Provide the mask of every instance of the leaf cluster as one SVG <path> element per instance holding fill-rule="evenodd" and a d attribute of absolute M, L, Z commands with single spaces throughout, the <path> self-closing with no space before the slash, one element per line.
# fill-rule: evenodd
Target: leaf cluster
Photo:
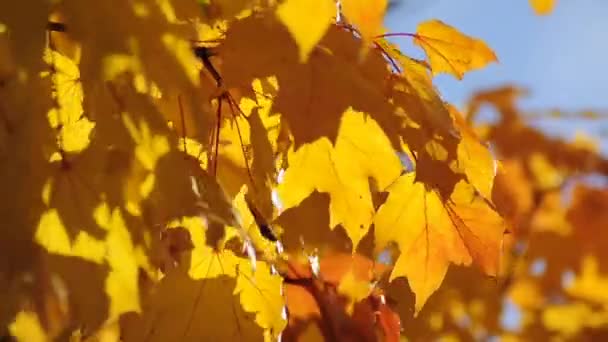
<path fill-rule="evenodd" d="M 606 163 L 594 150 L 551 140 L 524 125 L 513 103 L 517 89 L 509 88 L 481 94 L 472 100 L 467 116 L 443 101 L 432 84 L 432 76 L 443 72 L 459 78 L 498 59 L 487 45 L 436 19 L 420 24 L 416 33 L 385 34 L 382 24 L 386 1 L 303 1 L 121 1 L 87 2 L 67 0 L 51 4 L 41 0 L 31 3 L 0 4 L 0 185 L 8 195 L 1 199 L 0 272 L 0 325 L 19 340 L 129 341 L 322 339 L 331 340 L 398 340 L 402 334 L 416 338 L 460 328 L 459 334 L 480 334 L 458 324 L 470 300 L 478 309 L 473 317 L 486 334 L 501 329 L 488 312 L 499 313 L 501 293 L 492 278 L 508 279 L 502 290 L 511 296 L 524 281 L 509 254 L 517 249 L 517 241 L 532 241 L 539 221 L 548 220 L 553 230 L 559 205 L 552 198 L 576 172 L 606 172 Z M 571 334 L 580 332 L 551 320 L 562 310 L 580 310 L 584 328 L 602 325 L 603 313 L 578 302 L 573 306 L 542 313 L 544 327 Z M 597 190 L 580 187 L 562 223 L 579 220 Z M 483 129 L 472 124 L 478 106 L 487 102 L 499 109 L 503 121 Z M 427 60 L 416 60 L 402 53 L 387 39 L 391 36 L 409 37 L 426 52 Z M 577 283 L 580 296 L 599 295 L 586 287 L 591 278 L 598 280 L 598 258 L 581 258 L 587 282 Z M 523 186 L 504 185 L 514 172 Z M 463 279 L 481 278 L 475 287 L 463 287 Z M 487 145 L 487 140 L 496 146 L 501 163 Z M 602 246 L 590 243 L 599 254 Z"/>

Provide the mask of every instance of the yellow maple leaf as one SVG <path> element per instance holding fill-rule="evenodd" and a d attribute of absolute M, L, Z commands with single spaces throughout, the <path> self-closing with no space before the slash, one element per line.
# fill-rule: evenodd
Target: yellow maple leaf
<path fill-rule="evenodd" d="M 375 36 L 381 33 L 384 16 L 388 3 L 386 0 L 375 1 L 361 0 L 345 0 L 341 2 L 343 11 L 349 22 L 353 23 L 358 28 L 364 42 L 369 42 Z M 367 49 L 367 43 L 362 48 Z"/>
<path fill-rule="evenodd" d="M 50 253 L 59 254 L 59 255 L 79 257 L 85 260 L 97 263 L 102 263 L 106 249 L 105 242 L 97 239 L 89 234 L 86 230 L 80 230 L 74 241 L 72 242 L 56 208 L 51 208 L 41 215 L 35 235 L 35 241 Z"/>
<path fill-rule="evenodd" d="M 416 181 L 414 172 L 402 176 L 391 186 L 388 199 L 379 209 L 375 218 L 375 235 L 377 252 L 392 241 L 396 242 L 401 253 L 391 274 L 391 280 L 403 276 L 407 277 L 411 288 L 416 296 L 415 308 L 418 313 L 430 295 L 438 289 L 447 271 L 449 263 L 468 265 L 475 261 L 487 274 L 497 275 L 502 235 L 505 229 L 503 220 L 484 200 L 474 194 L 474 189 L 464 181 L 458 183 L 448 201 L 444 201 L 436 191 L 427 189 L 424 184 Z"/>
<path fill-rule="evenodd" d="M 310 53 L 326 32 L 336 11 L 336 6 L 333 0 L 322 0 L 318 1 L 300 0 L 288 0 L 281 4 L 277 10 L 277 15 L 287 28 L 298 45 L 299 49 L 299 58 L 302 63 L 306 62 Z"/>
<path fill-rule="evenodd" d="M 234 291 L 236 280 L 232 276 L 220 275 L 212 278 L 192 279 L 179 268 L 168 273 L 155 288 L 149 299 L 145 308 L 141 315 L 132 315 L 130 320 L 121 320 L 121 339 L 127 342 L 146 341 L 157 342 L 178 340 L 182 341 L 231 341 L 235 340 L 256 341 L 261 341 L 264 332 L 256 323 L 250 314 L 243 310 Z M 216 264 L 221 265 L 216 259 Z"/>
<path fill-rule="evenodd" d="M 206 282 L 212 280 L 219 280 L 223 278 L 236 278 L 233 293 L 239 296 L 242 309 L 255 314 L 255 322 L 263 329 L 265 334 L 272 340 L 276 339 L 279 333 L 284 329 L 286 322 L 283 315 L 284 300 L 281 293 L 282 279 L 279 275 L 271 274 L 270 267 L 267 263 L 259 261 L 253 266 L 250 259 L 237 256 L 233 251 L 224 248 L 221 244 L 218 251 L 207 245 L 204 221 L 199 217 L 184 217 L 179 220 L 174 221 L 169 224 L 170 227 L 182 226 L 189 231 L 193 246 L 188 274 L 192 279 Z M 224 242 L 237 235 L 232 228 L 225 233 Z M 243 201 L 241 193 L 239 202 Z"/>
<path fill-rule="evenodd" d="M 282 295 L 282 290 L 283 282 L 281 276 L 277 274 L 272 274 L 269 265 L 259 261 L 254 272 L 248 262 L 241 263 L 242 267 L 238 267 L 238 273 L 236 285 L 234 292 L 240 294 L 240 301 L 244 310 L 248 312 L 252 312 L 256 314 L 255 320 L 258 325 L 265 330 L 265 334 L 266 340 L 274 340 L 279 337 L 280 333 L 285 327 L 287 322 L 283 312 L 285 305 L 285 301 Z"/>
<path fill-rule="evenodd" d="M 452 122 L 448 108 L 433 85 L 429 64 L 424 61 L 417 60 L 405 55 L 394 45 L 385 39 L 376 39 L 375 41 L 388 55 L 396 66 L 400 68 L 400 77 L 394 80 L 393 89 L 393 95 L 398 104 L 407 114 L 409 121 L 415 121 L 416 128 L 421 128 L 427 131 L 427 135 L 432 135 L 436 133 L 443 135 L 457 136 L 458 135 Z"/>
<path fill-rule="evenodd" d="M 226 34 L 226 38 L 218 48 L 218 53 L 222 59 L 222 76 L 227 87 L 248 87 L 254 78 L 275 76 L 278 84 L 278 90 L 272 106 L 273 112 L 281 113 L 281 122 L 288 127 L 296 146 L 314 141 L 322 136 L 327 137 L 334 142 L 342 114 L 350 107 L 358 111 L 367 113 L 379 122 L 386 129 L 393 118 L 384 91 L 389 72 L 384 57 L 376 51 L 372 52 L 361 62 L 360 55 L 362 41 L 351 33 L 335 25 L 331 25 L 305 64 L 299 62 L 296 44 L 281 23 L 252 17 L 232 23 Z M 242 56 L 250 56 L 247 63 L 242 63 Z M 396 137 L 392 135 L 392 141 L 397 141 Z"/>
<path fill-rule="evenodd" d="M 457 150 L 458 166 L 465 174 L 470 184 L 474 186 L 477 191 L 487 199 L 492 199 L 492 189 L 497 168 L 496 161 L 492 155 L 488 147 L 484 146 L 473 130 L 469 126 L 456 108 L 452 106 L 448 106 L 449 109 L 456 126 L 460 129 L 461 135 L 461 140 L 458 145 Z"/>
<path fill-rule="evenodd" d="M 388 139 L 376 122 L 370 118 L 365 118 L 365 114 L 349 110 L 343 117 L 335 147 L 325 138 L 304 145 L 289 155 L 289 166 L 284 175 L 284 179 L 278 188 L 278 193 L 285 209 L 298 205 L 315 190 L 330 193 L 330 228 L 340 224 L 344 227 L 355 248 L 368 229 L 373 217 L 374 211 L 368 180 L 368 176 L 375 179 L 379 188 L 384 189 L 397 177 L 401 169 L 401 164 Z"/>
<path fill-rule="evenodd" d="M 193 247 L 191 253 L 188 274 L 192 279 L 210 279 L 224 276 L 235 277 L 236 273 L 235 269 L 238 262 L 237 256 L 231 250 L 226 250 L 216 251 L 207 244 L 207 240 L 205 232 L 208 228 L 202 218 L 198 217 L 183 217 L 169 223 L 167 228 L 182 227 L 189 232 Z M 235 235 L 227 233 L 226 235 Z"/>
<path fill-rule="evenodd" d="M 432 71 L 434 75 L 441 73 L 448 73 L 459 79 L 463 78 L 465 72 L 482 68 L 492 62 L 497 62 L 497 58 L 494 52 L 481 40 L 469 37 L 460 32 L 456 29 L 438 20 L 431 20 L 422 23 L 418 26 L 414 41 L 415 44 L 423 48 L 428 56 Z"/>
<path fill-rule="evenodd" d="M 47 76 L 51 77 L 54 90 L 53 96 L 57 107 L 50 110 L 47 115 L 50 125 L 57 130 L 57 138 L 61 149 L 67 152 L 79 152 L 86 148 L 89 144 L 89 137 L 95 125 L 93 122 L 89 121 L 87 117 L 83 116 L 83 111 L 82 102 L 84 97 L 78 65 L 72 60 L 58 52 L 47 49 L 45 50 L 44 59 L 47 64 L 53 68 L 52 72 L 44 72 L 42 77 Z"/>
<path fill-rule="evenodd" d="M 550 14 L 553 10 L 556 4 L 557 0 L 529 0 L 530 6 L 533 8 L 534 12 L 538 15 L 545 15 Z"/>

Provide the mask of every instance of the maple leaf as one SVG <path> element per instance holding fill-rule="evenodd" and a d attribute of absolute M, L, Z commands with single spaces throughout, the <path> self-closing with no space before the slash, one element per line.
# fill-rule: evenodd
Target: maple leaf
<path fill-rule="evenodd" d="M 414 43 L 424 49 L 429 59 L 433 74 L 444 73 L 449 73 L 458 79 L 462 79 L 465 72 L 485 67 L 489 63 L 497 61 L 497 58 L 492 50 L 481 40 L 469 37 L 463 34 L 454 28 L 438 20 L 431 20 L 419 24 L 416 35 L 414 37 Z"/>
<path fill-rule="evenodd" d="M 429 66 L 426 62 L 417 60 L 401 53 L 397 47 L 385 39 L 376 39 L 375 41 L 382 49 L 400 69 L 399 77 L 393 77 L 392 82 L 393 91 L 391 95 L 398 108 L 401 107 L 405 110 L 411 120 L 415 121 L 424 127 L 417 127 L 426 130 L 431 135 L 435 132 L 444 135 L 456 135 L 452 121 L 448 119 L 449 115 L 447 107 L 440 97 L 437 91 L 433 85 Z"/>
<path fill-rule="evenodd" d="M 80 76 L 78 66 L 70 59 L 55 51 L 49 50 L 45 50 L 44 58 L 46 63 L 50 65 L 53 70 L 47 74 L 52 78 L 54 90 L 54 98 L 58 107 L 48 112 L 48 117 L 51 127 L 58 130 L 57 138 L 60 146 L 65 152 L 77 152 L 82 150 L 88 146 L 89 142 L 89 136 L 95 125 L 87 118 L 82 116 L 83 112 L 82 104 L 83 98 L 83 93 L 82 86 L 79 80 Z"/>
<path fill-rule="evenodd" d="M 190 131 L 203 141 L 213 126 L 211 113 L 205 105 L 214 90 L 209 83 L 200 82 L 199 76 L 200 64 L 196 62 L 196 57 L 191 51 L 191 29 L 184 27 L 182 20 L 189 18 L 191 14 L 176 11 L 181 3 L 148 4 L 143 6 L 149 15 L 139 16 L 134 6 L 119 1 L 91 6 L 75 2 L 67 2 L 61 6 L 61 12 L 65 17 L 66 31 L 81 43 L 83 55 L 88 57 L 80 64 L 80 72 L 85 93 L 91 93 L 102 84 L 125 72 L 130 72 L 139 80 L 145 93 L 151 93 L 153 89 L 164 95 L 156 102 L 165 102 L 164 106 L 174 108 L 177 104 L 177 95 L 181 95 L 186 116 L 195 123 Z M 84 106 L 87 113 L 105 113 L 109 108 L 87 108 L 90 104 L 85 100 Z M 87 20 L 79 14 L 94 11 L 96 16 Z M 175 120 L 175 111 L 161 111 L 166 114 L 168 119 Z M 170 69 L 176 72 L 165 72 Z M 122 71 L 117 73 L 117 67 Z"/>
<path fill-rule="evenodd" d="M 398 176 L 401 169 L 400 162 L 390 143 L 378 125 L 371 119 L 366 119 L 363 113 L 351 111 L 344 114 L 335 147 L 325 138 L 320 139 L 313 143 L 304 145 L 288 156 L 290 166 L 285 172 L 283 181 L 278 188 L 279 197 L 284 207 L 289 208 L 298 205 L 315 190 L 330 193 L 330 227 L 333 228 L 340 224 L 344 227 L 355 248 L 366 233 L 371 223 L 374 212 L 368 178 L 376 179 L 378 189 L 384 189 Z M 381 170 L 377 165 L 384 165 Z"/>
<path fill-rule="evenodd" d="M 361 35 L 365 45 L 362 48 L 366 51 L 369 43 L 373 38 L 381 33 L 385 12 L 389 2 L 385 0 L 371 2 L 363 0 L 346 0 L 341 2 L 342 9 L 348 21 L 355 25 L 358 29 Z"/>
<path fill-rule="evenodd" d="M 336 3 L 332 0 L 324 0 L 312 2 L 307 0 L 289 0 L 282 3 L 277 9 L 277 14 L 280 19 L 286 26 L 297 43 L 299 48 L 299 59 L 302 63 L 306 62 L 311 52 L 323 36 L 329 27 L 336 12 Z"/>
<path fill-rule="evenodd" d="M 380 53 L 370 53 L 363 62 L 358 61 L 362 42 L 349 32 L 332 25 L 304 65 L 299 62 L 297 49 L 289 34 L 282 24 L 267 20 L 262 25 L 262 18 L 248 17 L 233 24 L 226 34 L 226 38 L 218 48 L 218 54 L 222 60 L 224 81 L 227 88 L 249 88 L 253 79 L 277 76 L 278 90 L 270 112 L 281 113 L 282 119 L 288 124 L 295 146 L 314 141 L 324 135 L 334 142 L 342 114 L 349 108 L 367 113 L 379 122 L 389 122 L 392 115 L 388 101 L 382 91 L 389 72 L 385 61 Z M 242 56 L 248 56 L 248 63 L 243 63 Z M 398 140 L 394 135 L 391 140 Z"/>
<path fill-rule="evenodd" d="M 457 157 L 459 166 L 464 172 L 470 184 L 474 186 L 479 193 L 487 199 L 490 199 L 492 195 L 492 189 L 497 168 L 497 163 L 489 149 L 482 143 L 477 135 L 466 123 L 462 115 L 451 105 L 449 109 L 456 126 L 460 129 L 462 137 L 457 149 Z"/>
<path fill-rule="evenodd" d="M 236 282 L 234 286 L 234 294 L 239 296 L 241 302 L 232 305 L 240 305 L 245 312 L 253 312 L 256 316 L 255 322 L 270 336 L 274 338 L 282 331 L 286 323 L 282 314 L 284 304 L 281 291 L 282 280 L 280 276 L 271 273 L 269 265 L 258 261 L 254 266 L 250 259 L 237 256 L 230 249 L 224 249 L 223 243 L 218 246 L 219 250 L 208 246 L 205 234 L 201 234 L 205 228 L 202 220 L 198 217 L 186 217 L 178 221 L 172 222 L 170 226 L 177 227 L 183 227 L 190 232 L 193 247 L 190 253 L 190 262 L 186 263 L 184 267 L 189 267 L 188 274 L 192 279 L 205 281 L 227 277 L 234 278 Z M 237 227 L 231 227 L 232 231 L 228 231 L 223 239 L 226 243 L 233 237 L 243 237 L 233 230 Z M 242 225 L 247 225 L 253 218 L 245 218 Z M 239 200 L 243 202 L 243 194 Z"/>
<path fill-rule="evenodd" d="M 273 340 L 277 338 L 283 330 L 287 322 L 283 314 L 285 303 L 282 295 L 283 283 L 283 279 L 279 276 L 272 273 L 269 266 L 264 263 L 258 263 L 254 272 L 248 263 L 241 263 L 242 267 L 239 268 L 235 292 L 239 294 L 241 299 L 241 304 L 246 312 L 256 312 L 256 323 L 265 330 L 265 335 Z"/>
<path fill-rule="evenodd" d="M 411 288 L 416 295 L 416 313 L 420 310 L 428 298 L 440 285 L 447 271 L 449 263 L 468 265 L 474 262 L 480 266 L 485 273 L 495 276 L 498 272 L 499 258 L 502 238 L 505 228 L 505 224 L 500 216 L 483 200 L 476 196 L 472 187 L 463 181 L 458 183 L 446 203 L 437 192 L 426 188 L 424 184 L 416 181 L 414 172 L 400 177 L 390 188 L 388 199 L 379 209 L 374 220 L 375 228 L 376 247 L 379 251 L 391 241 L 395 241 L 399 247 L 401 254 L 391 274 L 391 279 L 403 276 L 407 277 Z"/>
<path fill-rule="evenodd" d="M 122 318 L 121 327 L 121 337 L 126 341 L 159 341 L 177 340 L 186 341 L 217 340 L 221 341 L 240 340 L 263 341 L 263 330 L 248 315 L 242 308 L 234 294 L 234 290 L 236 282 L 234 278 L 226 275 L 219 275 L 215 277 L 196 280 L 192 279 L 181 268 L 169 272 L 155 288 L 154 293 L 145 301 L 145 308 L 141 315 L 132 313 Z M 213 315 L 208 311 L 213 307 Z M 239 322 L 234 324 L 230 322 Z"/>
<path fill-rule="evenodd" d="M 274 225 L 280 227 L 283 232 L 281 239 L 286 251 L 290 253 L 301 251 L 303 249 L 313 254 L 315 249 L 320 250 L 327 249 L 347 252 L 352 250 L 352 242 L 343 229 L 330 229 L 329 208 L 330 198 L 328 194 L 315 191 L 295 207 L 289 208 L 282 212 L 273 222 Z M 304 221 L 302 217 L 308 218 Z"/>

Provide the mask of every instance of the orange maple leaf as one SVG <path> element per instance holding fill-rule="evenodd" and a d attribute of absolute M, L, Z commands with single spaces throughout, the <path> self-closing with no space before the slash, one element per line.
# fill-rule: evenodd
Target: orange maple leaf
<path fill-rule="evenodd" d="M 397 242 L 401 253 L 390 276 L 391 280 L 403 276 L 407 277 L 411 288 L 416 296 L 415 309 L 418 313 L 431 294 L 438 289 L 448 269 L 449 263 L 468 265 L 474 262 L 480 266 L 485 273 L 494 276 L 498 273 L 502 237 L 505 227 L 504 220 L 480 196 L 476 195 L 472 186 L 463 181 L 459 182 L 448 200 L 444 201 L 436 191 L 426 188 L 424 184 L 416 181 L 414 172 L 401 176 L 391 187 L 387 201 L 380 207 L 375 218 L 375 234 L 377 250 L 381 250 L 391 241 Z"/>

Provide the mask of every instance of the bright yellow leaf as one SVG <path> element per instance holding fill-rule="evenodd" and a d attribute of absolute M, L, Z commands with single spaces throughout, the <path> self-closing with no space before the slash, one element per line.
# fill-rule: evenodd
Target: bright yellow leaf
<path fill-rule="evenodd" d="M 452 106 L 448 106 L 456 127 L 460 128 L 461 136 L 461 140 L 458 145 L 457 150 L 458 165 L 460 170 L 464 172 L 470 184 L 474 186 L 479 193 L 487 199 L 492 199 L 492 189 L 497 168 L 496 161 L 493 156 L 488 147 L 484 145 L 463 118 L 462 114 L 458 112 L 456 108 Z"/>
<path fill-rule="evenodd" d="M 271 273 L 270 267 L 265 262 L 258 262 L 255 271 L 253 271 L 248 260 L 241 259 L 235 290 L 240 296 L 240 301 L 242 306 L 245 311 L 255 313 L 255 320 L 258 325 L 265 330 L 266 340 L 276 340 L 287 324 L 286 316 L 283 314 L 285 305 L 285 301 L 282 295 L 282 291 L 283 281 L 280 275 Z"/>
<path fill-rule="evenodd" d="M 57 130 L 57 137 L 59 146 L 63 151 L 70 152 L 78 152 L 84 150 L 89 144 L 89 137 L 95 125 L 95 124 L 83 116 L 83 111 L 82 102 L 84 97 L 83 92 L 78 65 L 70 59 L 58 52 L 50 50 L 45 50 L 44 61 L 54 69 L 50 72 L 46 72 L 42 75 L 50 77 L 55 91 L 53 95 L 57 107 L 50 110 L 47 115 L 50 125 Z"/>
<path fill-rule="evenodd" d="M 180 219 L 169 223 L 167 227 L 175 227 L 179 226 L 183 227 L 189 231 L 193 247 L 191 254 L 188 275 L 193 279 L 210 279 L 222 276 L 236 277 L 236 266 L 238 263 L 238 259 L 231 250 L 214 251 L 213 248 L 207 245 L 206 233 L 207 227 L 204 220 L 200 217 L 183 217 Z"/>
<path fill-rule="evenodd" d="M 341 3 L 343 12 L 349 22 L 355 25 L 358 29 L 365 43 L 370 42 L 374 37 L 382 33 L 382 26 L 386 9 L 387 9 L 388 1 L 384 0 L 371 1 L 367 0 L 343 0 Z M 363 48 L 367 48 L 367 43 Z"/>
<path fill-rule="evenodd" d="M 368 178 L 376 180 L 379 189 L 384 189 L 399 175 L 401 164 L 387 137 L 373 119 L 365 117 L 364 113 L 349 111 L 343 115 L 335 147 L 325 138 L 319 139 L 313 143 L 304 145 L 289 155 L 289 167 L 285 173 L 283 182 L 278 186 L 278 193 L 285 209 L 298 205 L 315 190 L 329 193 L 331 199 L 330 206 L 330 228 L 340 224 L 344 227 L 355 248 L 361 239 L 367 232 L 374 213 Z"/>
<path fill-rule="evenodd" d="M 434 75 L 441 73 L 448 73 L 461 80 L 465 73 L 469 71 L 482 68 L 492 62 L 497 62 L 497 58 L 493 51 L 481 40 L 470 37 L 465 35 L 454 28 L 438 20 L 432 20 L 421 23 L 418 27 L 414 40 L 415 44 L 423 48 L 428 56 L 432 71 Z"/>
<path fill-rule="evenodd" d="M 303 0 L 287 0 L 277 8 L 277 15 L 287 28 L 298 45 L 299 49 L 300 62 L 304 63 L 313 49 L 321 39 L 329 27 L 336 12 L 336 6 L 334 0 L 321 0 L 317 1 Z"/>
<path fill-rule="evenodd" d="M 72 60 L 58 52 L 46 49 L 44 56 L 44 60 L 53 70 L 42 75 L 49 76 L 52 80 L 55 90 L 54 95 L 60 110 L 58 117 L 54 120 L 50 118 L 51 125 L 55 127 L 59 124 L 63 124 L 75 121 L 79 119 L 83 112 L 82 104 L 83 98 L 83 93 L 82 86 L 80 82 L 80 73 L 78 65 Z"/>
<path fill-rule="evenodd" d="M 62 255 L 79 257 L 86 260 L 100 264 L 103 260 L 106 250 L 105 242 L 97 239 L 93 237 L 84 230 L 79 231 L 75 241 L 71 242 L 65 227 L 61 219 L 57 210 L 53 208 L 46 211 L 41 217 L 35 235 L 36 242 L 43 247 L 50 253 Z"/>
<path fill-rule="evenodd" d="M 83 117 L 78 120 L 62 127 L 60 135 L 61 146 L 65 152 L 76 152 L 84 150 L 88 146 L 90 134 L 96 125 L 85 117 Z"/>

